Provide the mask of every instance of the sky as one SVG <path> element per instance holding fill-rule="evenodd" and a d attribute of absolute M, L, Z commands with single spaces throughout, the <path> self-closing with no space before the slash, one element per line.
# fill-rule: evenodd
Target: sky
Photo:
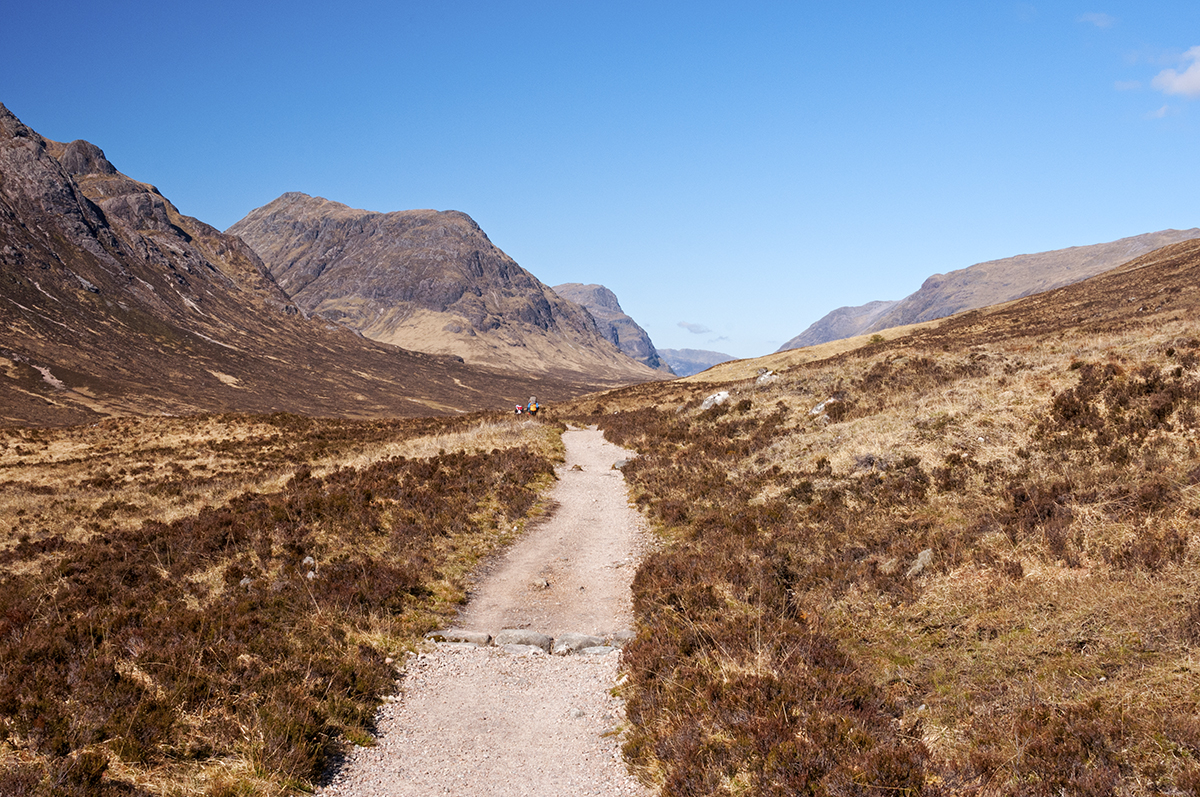
<path fill-rule="evenodd" d="M 599 283 L 609 287 L 659 348 L 709 349 L 744 358 L 771 352 L 835 308 L 905 297 L 931 275 L 994 259 L 1200 224 L 1200 2 L 706 2 L 506 2 L 310 2 L 63 2 L 11 3 L 0 24 L 0 102 L 35 131 L 56 141 L 87 140 L 101 147 L 119 171 L 157 186 L 182 212 L 223 229 L 286 191 L 299 191 L 374 211 L 429 208 L 467 212 L 499 247 L 545 284 Z"/>

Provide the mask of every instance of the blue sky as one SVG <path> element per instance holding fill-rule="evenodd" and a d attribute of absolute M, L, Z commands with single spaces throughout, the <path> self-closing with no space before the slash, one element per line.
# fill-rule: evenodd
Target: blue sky
<path fill-rule="evenodd" d="M 453 2 L 64 3 L 47 0 L 6 9 L 0 29 L 0 101 L 33 129 L 54 140 L 92 140 L 122 172 L 156 186 L 184 212 L 222 229 L 285 191 L 303 191 L 369 210 L 456 209 L 470 214 L 496 244 L 544 282 L 605 283 L 660 348 L 702 348 L 748 357 L 770 352 L 835 307 L 907 296 L 928 276 L 995 258 L 1104 241 L 1161 229 L 1200 227 L 1200 3 L 846 2 Z"/>

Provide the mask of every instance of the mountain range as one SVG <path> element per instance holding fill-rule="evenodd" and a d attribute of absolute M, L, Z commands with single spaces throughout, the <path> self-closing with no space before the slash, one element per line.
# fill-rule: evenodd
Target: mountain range
<path fill-rule="evenodd" d="M 226 231 L 243 239 L 260 256 L 281 288 L 308 313 L 345 325 L 374 340 L 416 351 L 460 356 L 469 364 L 572 380 L 600 379 L 615 383 L 661 378 L 661 374 L 623 354 L 600 330 L 591 314 L 551 290 L 500 250 L 468 215 L 455 211 L 412 210 L 383 213 L 362 210 L 293 191 L 253 211 Z"/>
<path fill-rule="evenodd" d="M 60 143 L 43 138 L 0 104 L 0 415 L 0 422 L 12 424 L 72 424 L 110 415 L 288 411 L 320 416 L 363 417 L 442 414 L 505 407 L 533 395 L 552 400 L 659 375 L 616 351 L 582 309 L 548 297 L 513 310 L 549 331 L 566 329 L 575 336 L 561 343 L 528 340 L 529 348 L 569 349 L 575 340 L 595 341 L 592 352 L 565 359 L 565 365 L 523 371 L 465 362 L 463 356 L 422 353 L 367 339 L 347 325 L 308 311 L 282 289 L 255 251 L 240 239 L 180 213 L 155 187 L 121 174 L 96 145 L 83 141 Z M 442 251 L 459 245 L 455 236 L 487 240 L 465 216 L 449 214 Z M 513 269 L 505 259 L 479 256 L 479 268 Z M 483 314 L 481 323 L 506 329 L 506 321 Z M 509 338 L 506 344 L 519 349 L 523 341 Z"/>
<path fill-rule="evenodd" d="M 781 346 L 778 352 L 946 317 L 961 312 L 993 305 L 1071 284 L 1110 270 L 1149 252 L 1171 244 L 1200 237 L 1200 227 L 1186 230 L 1166 230 L 1124 238 L 1112 242 L 1022 255 L 980 263 L 944 274 L 934 274 L 925 281 L 919 290 L 899 301 L 875 301 L 862 306 L 837 308 Z"/>

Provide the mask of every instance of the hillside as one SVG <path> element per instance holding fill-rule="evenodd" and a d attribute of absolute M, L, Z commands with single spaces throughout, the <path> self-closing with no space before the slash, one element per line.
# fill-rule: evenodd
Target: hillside
<path fill-rule="evenodd" d="M 1111 795 L 1192 794 L 1200 787 L 1200 670 L 1193 665 L 1200 634 L 1200 537 L 1196 529 L 1200 467 L 1200 241 L 1187 241 L 1074 285 L 920 326 L 890 339 L 860 338 L 860 347 L 787 365 L 779 354 L 760 360 L 777 368 L 774 379 L 758 381 L 752 360 L 725 370 L 751 373 L 719 384 L 679 380 L 593 395 L 560 409 L 599 423 L 608 438 L 640 451 L 624 468 L 637 499 L 669 543 L 645 564 L 634 583 L 640 635 L 625 651 L 630 738 L 624 752 L 662 794 L 852 794 L 882 792 L 936 795 Z M 729 397 L 705 410 L 701 402 L 719 390 Z"/>
<path fill-rule="evenodd" d="M 428 415 L 510 406 L 532 394 L 552 400 L 605 384 L 604 378 L 561 380 L 468 367 L 456 358 L 432 356 L 375 343 L 335 323 L 307 317 L 275 282 L 255 253 L 240 240 L 182 214 L 154 187 L 120 174 L 96 146 L 82 140 L 66 144 L 45 140 L 0 105 L 0 351 L 0 424 L 77 424 L 116 414 L 185 414 L 209 411 L 297 412 L 325 416 Z"/>
<path fill-rule="evenodd" d="M 623 311 L 615 294 L 603 285 L 592 284 L 568 283 L 554 286 L 552 290 L 560 296 L 585 308 L 596 321 L 601 333 L 624 353 L 635 360 L 668 375 L 674 375 L 669 365 L 662 361 L 647 332 Z"/>
<path fill-rule="evenodd" d="M 662 377 L 623 354 L 599 332 L 591 316 L 573 303 L 565 301 L 495 246 L 468 215 L 455 211 L 412 210 L 387 213 L 371 212 L 299 193 L 288 193 L 249 214 L 226 231 L 242 238 L 260 255 L 279 284 L 306 312 L 341 323 L 374 340 L 418 351 L 462 357 L 468 363 L 523 373 L 586 381 L 631 382 Z"/>
<path fill-rule="evenodd" d="M 874 302 L 858 307 L 843 307 L 832 312 L 780 347 L 782 351 L 942 318 L 967 310 L 990 306 L 1077 282 L 1115 268 L 1144 254 L 1170 244 L 1200 237 L 1200 227 L 1187 230 L 1167 230 L 1130 237 L 1107 243 L 1023 255 L 980 263 L 966 268 L 929 277 L 918 291 L 897 302 Z"/>

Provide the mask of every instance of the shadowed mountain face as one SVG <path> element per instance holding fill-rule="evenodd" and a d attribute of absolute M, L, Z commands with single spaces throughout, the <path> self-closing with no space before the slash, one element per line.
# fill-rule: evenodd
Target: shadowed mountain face
<path fill-rule="evenodd" d="M 43 139 L 0 105 L 0 370 L 0 423 L 77 423 L 105 415 L 190 413 L 206 411 L 288 411 L 327 416 L 425 415 L 510 406 L 532 394 L 553 400 L 617 381 L 528 378 L 463 365 L 457 358 L 431 356 L 375 343 L 324 319 L 309 319 L 279 287 L 255 253 L 239 239 L 183 215 L 153 187 L 120 174 L 97 146 L 81 141 L 64 144 Z"/>
<path fill-rule="evenodd" d="M 695 375 L 715 365 L 737 359 L 732 356 L 718 352 L 704 350 L 684 349 L 660 349 L 659 353 L 663 360 L 667 362 L 677 376 L 683 377 Z"/>
<path fill-rule="evenodd" d="M 497 248 L 468 215 L 455 211 L 412 210 L 377 214 L 300 193 L 289 193 L 252 212 L 228 230 L 244 239 L 262 258 L 281 287 L 307 312 L 342 323 L 373 339 L 419 351 L 456 355 L 471 363 L 528 373 L 614 381 L 639 381 L 662 376 L 626 356 L 602 336 L 591 316 L 572 302 L 565 301 Z"/>
<path fill-rule="evenodd" d="M 653 369 L 673 374 L 669 366 L 662 361 L 647 332 L 622 310 L 615 294 L 603 285 L 593 284 L 568 283 L 554 286 L 553 290 L 560 296 L 585 308 L 593 316 L 602 334 L 625 354 Z"/>
<path fill-rule="evenodd" d="M 780 347 L 779 351 L 813 345 L 900 326 L 934 320 L 967 310 L 993 305 L 1075 283 L 1112 269 L 1144 254 L 1171 244 L 1200 237 L 1200 227 L 1187 230 L 1167 230 L 1130 237 L 1107 243 L 1023 255 L 981 263 L 962 269 L 929 277 L 918 291 L 898 302 L 874 302 L 858 307 L 844 307 L 832 312 Z"/>

